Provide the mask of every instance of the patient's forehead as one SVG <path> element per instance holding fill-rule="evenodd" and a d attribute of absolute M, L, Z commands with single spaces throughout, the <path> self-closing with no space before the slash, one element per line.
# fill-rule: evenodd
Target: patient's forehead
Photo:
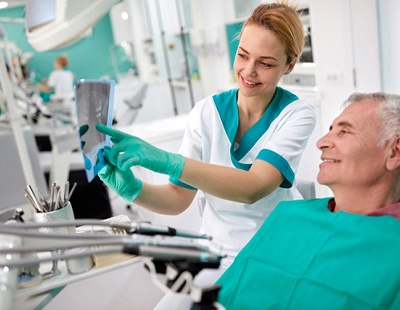
<path fill-rule="evenodd" d="M 355 102 L 344 109 L 340 115 L 335 119 L 333 125 L 336 126 L 348 126 L 355 129 L 362 130 L 373 131 L 377 131 L 382 125 L 380 121 L 379 112 L 379 103 L 372 100 L 365 99 Z"/>

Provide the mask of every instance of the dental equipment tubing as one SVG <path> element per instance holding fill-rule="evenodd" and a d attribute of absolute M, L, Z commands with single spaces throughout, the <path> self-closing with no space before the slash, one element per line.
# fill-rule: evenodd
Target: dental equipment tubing
<path fill-rule="evenodd" d="M 113 221 L 93 220 L 81 219 L 70 221 L 62 221 L 42 223 L 20 223 L 6 224 L 8 226 L 0 225 L 0 234 L 3 228 L 6 229 L 18 226 L 18 229 L 36 229 L 44 227 L 55 227 L 78 226 L 84 225 L 95 226 L 105 226 L 107 227 L 124 229 L 129 233 L 133 233 L 147 235 L 155 235 L 174 236 L 188 238 L 212 240 L 211 236 L 207 235 L 179 229 L 179 230 L 167 226 L 159 225 L 155 225 L 148 222 L 134 222 L 132 223 Z"/>
<path fill-rule="evenodd" d="M 156 265 L 163 263 L 167 266 L 183 263 L 189 267 L 194 264 L 198 268 L 218 268 L 223 256 L 211 251 L 208 247 L 195 243 L 193 239 L 203 239 L 212 240 L 208 236 L 169 228 L 161 226 L 153 226 L 149 223 L 133 223 L 92 220 L 74 220 L 43 223 L 14 223 L 0 224 L 0 280 L 0 303 L 4 309 L 13 309 L 13 301 L 15 290 L 17 286 L 17 277 L 18 268 L 35 265 L 46 262 L 78 258 L 110 253 L 124 253 L 139 256 L 132 259 L 132 263 L 143 262 L 150 271 L 150 276 L 154 284 L 165 292 L 170 291 L 174 292 L 189 293 L 192 289 L 193 276 L 189 270 L 183 270 L 167 281 L 173 285 L 166 285 L 160 281 L 156 275 L 158 273 Z M 130 235 L 99 234 L 94 231 L 86 230 L 80 233 L 41 232 L 39 228 L 48 227 L 79 226 L 77 225 L 104 226 L 114 228 L 125 229 Z M 30 252 L 52 252 L 52 255 L 31 257 L 22 254 Z M 54 250 L 78 248 L 84 247 L 83 251 L 58 251 L 53 254 Z M 144 236 L 138 233 L 145 232 Z"/>
<path fill-rule="evenodd" d="M 52 227 L 84 225 L 109 226 L 109 227 L 131 229 L 140 231 L 141 223 L 133 223 L 107 222 L 95 220 L 75 220 L 40 224 L 32 223 L 15 223 L 4 225 L 0 225 L 0 235 L 9 235 L 22 237 L 23 242 L 22 246 L 9 245 L 7 248 L 0 248 L 0 254 L 4 254 L 33 252 L 40 252 L 51 251 L 55 249 L 64 249 L 80 247 L 102 247 L 107 246 L 107 248 L 90 249 L 76 253 L 63 253 L 48 257 L 29 259 L 8 260 L 0 257 L 0 267 L 21 267 L 48 261 L 88 256 L 90 255 L 110 253 L 123 253 L 144 256 L 150 256 L 157 260 L 166 261 L 183 260 L 199 262 L 219 262 L 222 257 L 218 254 L 209 252 L 208 248 L 203 246 L 181 240 L 166 239 L 162 236 L 151 238 L 146 234 L 158 235 L 158 231 L 164 232 L 172 230 L 168 227 L 156 226 L 153 231 L 151 224 L 146 223 L 145 230 L 145 235 L 110 235 L 83 233 L 79 234 L 57 233 L 45 233 L 28 229 L 36 229 L 42 227 Z M 194 238 L 211 239 L 203 235 L 198 235 L 194 233 L 182 232 L 177 233 L 173 231 L 176 236 L 183 236 L 187 238 Z"/>
<path fill-rule="evenodd" d="M 56 260 L 61 260 L 73 258 L 85 257 L 94 255 L 116 253 L 122 253 L 152 258 L 158 261 L 168 262 L 179 261 L 207 263 L 219 263 L 222 257 L 220 255 L 203 250 L 190 247 L 182 247 L 159 245 L 147 245 L 138 243 L 136 244 L 131 240 L 122 240 L 123 245 L 122 245 L 99 249 L 90 249 L 76 253 L 67 253 L 57 254 L 47 257 L 25 259 L 13 260 L 0 260 L 0 267 L 17 268 L 33 265 Z M 0 254 L 21 253 L 28 252 L 21 248 L 12 248 L 14 249 L 3 250 L 5 249 L 0 250 Z M 92 246 L 104 246 L 104 244 L 95 244 Z"/>
<path fill-rule="evenodd" d="M 155 225 L 150 223 L 143 222 L 130 224 L 121 223 L 117 225 L 117 223 L 113 223 L 115 228 L 120 228 L 128 230 L 131 233 L 135 233 L 147 235 L 156 235 L 173 236 L 189 238 L 195 238 L 211 240 L 213 238 L 207 235 L 194 233 L 189 231 L 182 230 L 178 230 L 167 226 Z"/>

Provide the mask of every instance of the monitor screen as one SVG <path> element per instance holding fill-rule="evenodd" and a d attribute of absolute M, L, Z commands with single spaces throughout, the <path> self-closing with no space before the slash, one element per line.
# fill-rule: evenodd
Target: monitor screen
<path fill-rule="evenodd" d="M 110 127 L 112 126 L 113 114 L 113 103 L 115 82 L 112 80 L 91 80 L 84 79 L 75 81 L 75 100 L 77 115 L 77 120 L 81 149 L 84 159 L 86 174 L 88 182 L 91 182 L 105 164 L 105 160 L 102 152 L 105 147 L 110 147 L 111 142 L 109 137 L 97 131 L 95 126 L 100 123 Z"/>

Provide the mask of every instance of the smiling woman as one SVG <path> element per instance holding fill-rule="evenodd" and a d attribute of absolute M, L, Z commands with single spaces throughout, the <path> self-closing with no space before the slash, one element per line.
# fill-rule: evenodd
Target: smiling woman
<path fill-rule="evenodd" d="M 192 204 L 198 190 L 202 191 L 204 197 L 199 201 L 202 217 L 202 233 L 212 236 L 215 246 L 223 248 L 223 253 L 226 257 L 218 270 L 198 274 L 204 285 L 211 285 L 250 239 L 275 207 L 279 201 L 302 198 L 296 187 L 296 175 L 301 157 L 316 123 L 314 106 L 277 85 L 282 76 L 291 72 L 301 54 L 304 41 L 303 28 L 295 7 L 283 0 L 276 3 L 259 5 L 245 24 L 242 31 L 234 65 L 238 87 L 208 97 L 196 103 L 189 115 L 179 155 L 163 151 L 136 137 L 103 127 L 96 127 L 99 131 L 110 136 L 114 145 L 105 154 L 107 164 L 99 174 L 102 181 L 125 199 L 154 212 L 171 215 L 183 212 Z M 171 176 L 168 184 L 156 185 L 143 182 L 134 176 L 130 167 L 138 165 L 151 170 Z M 287 41 L 288 31 L 296 37 Z M 160 308 L 172 308 L 166 305 L 162 301 Z"/>

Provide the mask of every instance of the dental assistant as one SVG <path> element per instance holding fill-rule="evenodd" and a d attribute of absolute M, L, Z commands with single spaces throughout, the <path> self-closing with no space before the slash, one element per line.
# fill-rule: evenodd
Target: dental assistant
<path fill-rule="evenodd" d="M 59 55 L 54 61 L 54 70 L 50 74 L 46 84 L 40 83 L 37 85 L 39 90 L 45 94 L 51 99 L 58 99 L 73 95 L 73 84 L 74 76 L 73 72 L 67 69 L 69 62 L 67 55 Z"/>
<path fill-rule="evenodd" d="M 205 195 L 200 200 L 202 219 L 201 233 L 212 235 L 214 243 L 223 247 L 223 252 L 227 256 L 218 272 L 210 271 L 207 275 L 204 284 L 212 285 L 225 268 L 230 265 L 237 253 L 245 246 L 278 203 L 283 200 L 302 199 L 296 188 L 296 174 L 302 154 L 316 123 L 315 111 L 312 105 L 277 85 L 282 76 L 290 73 L 301 55 L 304 43 L 303 27 L 295 7 L 286 1 L 259 5 L 244 24 L 240 34 L 240 40 L 234 63 L 234 70 L 238 87 L 206 98 L 198 102 L 189 114 L 183 140 L 178 154 L 169 153 L 155 147 L 138 138 L 98 124 L 98 131 L 110 136 L 113 143 L 111 150 L 104 151 L 109 163 L 98 173 L 103 182 L 125 199 L 154 212 L 171 215 L 181 213 L 190 206 L 198 190 Z M 148 184 L 136 178 L 130 168 L 135 164 L 170 176 L 170 183 L 162 185 Z"/>

